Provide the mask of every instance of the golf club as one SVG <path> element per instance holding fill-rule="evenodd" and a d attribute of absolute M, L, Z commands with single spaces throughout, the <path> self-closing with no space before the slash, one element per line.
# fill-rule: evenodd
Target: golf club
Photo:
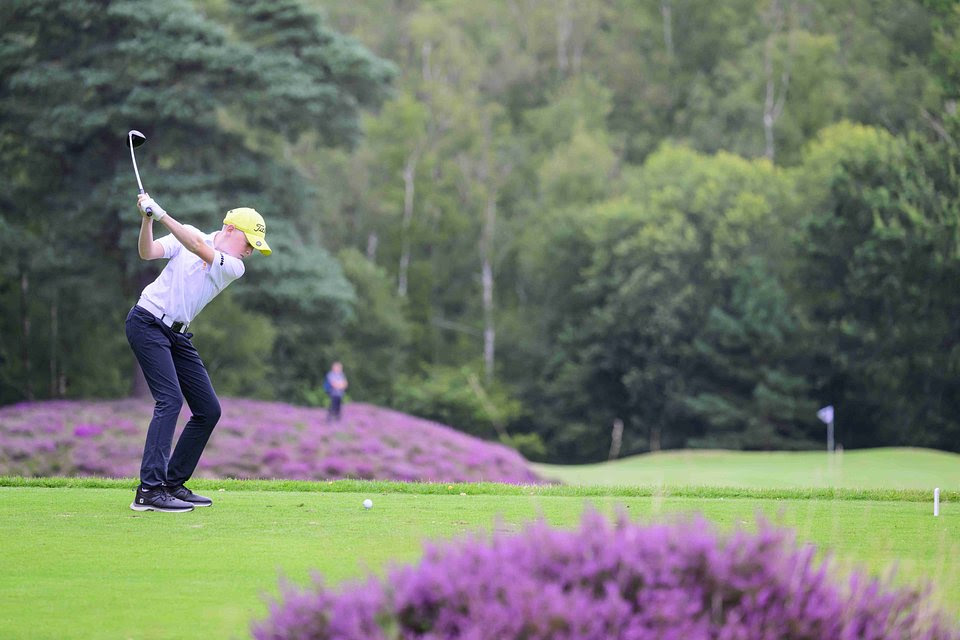
<path fill-rule="evenodd" d="M 138 130 L 130 130 L 128 133 L 128 138 L 127 143 L 130 149 L 131 158 L 137 181 L 140 195 L 145 192 L 143 188 L 136 161 L 134 151 L 134 149 L 144 144 L 146 140 L 146 136 Z M 152 210 L 149 206 L 145 211 L 147 216 L 152 216 Z"/>

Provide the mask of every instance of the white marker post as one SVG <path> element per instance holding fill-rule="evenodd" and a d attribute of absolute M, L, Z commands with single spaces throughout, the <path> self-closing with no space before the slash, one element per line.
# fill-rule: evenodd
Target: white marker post
<path fill-rule="evenodd" d="M 935 517 L 939 516 L 939 511 L 940 489 L 935 487 L 934 494 L 934 515 Z"/>

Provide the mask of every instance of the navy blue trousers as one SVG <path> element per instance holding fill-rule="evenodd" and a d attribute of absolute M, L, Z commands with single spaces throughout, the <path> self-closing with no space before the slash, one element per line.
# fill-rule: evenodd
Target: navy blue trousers
<path fill-rule="evenodd" d="M 328 411 L 327 418 L 328 421 L 335 420 L 339 421 L 341 417 L 341 410 L 343 395 L 330 395 L 331 405 Z"/>
<path fill-rule="evenodd" d="M 135 305 L 128 314 L 125 325 L 128 341 L 141 367 L 156 404 L 146 437 L 140 473 L 141 484 L 147 488 L 181 485 L 191 477 L 209 438 L 221 415 L 221 407 L 204 365 L 191 341 L 192 334 L 177 334 L 145 309 Z M 185 398 L 192 414 L 180 436 L 171 457 L 170 451 L 177 421 Z"/>

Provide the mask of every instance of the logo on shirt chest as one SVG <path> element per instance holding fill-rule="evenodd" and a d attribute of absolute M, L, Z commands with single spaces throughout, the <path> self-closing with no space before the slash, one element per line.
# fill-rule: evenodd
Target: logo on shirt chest
<path fill-rule="evenodd" d="M 209 265 L 201 258 L 197 257 L 194 262 L 190 264 L 187 268 L 187 274 L 192 274 L 208 269 Z"/>

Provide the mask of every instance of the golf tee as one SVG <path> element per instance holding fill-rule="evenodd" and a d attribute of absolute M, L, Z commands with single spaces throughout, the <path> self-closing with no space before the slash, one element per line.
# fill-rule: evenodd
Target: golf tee
<path fill-rule="evenodd" d="M 934 494 L 934 515 L 935 517 L 939 516 L 939 511 L 940 489 L 935 487 Z"/>

